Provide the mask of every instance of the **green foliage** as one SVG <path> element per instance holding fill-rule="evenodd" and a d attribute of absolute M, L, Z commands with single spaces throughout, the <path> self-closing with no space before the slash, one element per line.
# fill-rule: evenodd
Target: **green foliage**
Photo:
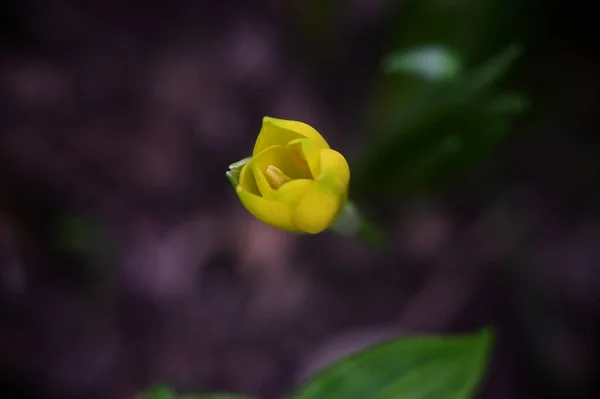
<path fill-rule="evenodd" d="M 461 65 L 470 66 L 480 63 L 509 43 L 519 41 L 530 22 L 527 17 L 531 2 L 519 0 L 455 0 L 451 2 L 444 0 L 404 0 L 389 31 L 389 48 L 406 50 L 425 45 L 437 44 L 449 49 L 461 59 Z"/>
<path fill-rule="evenodd" d="M 288 399 L 324 399 L 333 398 L 356 399 L 423 399 L 427 398 L 446 399 L 464 399 L 471 398 L 485 370 L 492 338 L 491 332 L 486 329 L 472 335 L 439 337 L 441 336 L 405 338 L 384 343 L 343 360 L 316 377 L 298 392 L 288 397 Z"/>
<path fill-rule="evenodd" d="M 501 2 L 490 0 L 458 0 L 451 3 L 441 0 L 407 0 L 390 16 L 386 43 L 389 55 L 382 60 L 382 74 L 375 80 L 373 93 L 366 101 L 363 119 L 354 123 L 368 136 L 362 156 L 353 166 L 351 196 L 360 204 L 384 197 L 392 201 L 442 188 L 450 183 L 464 171 L 475 167 L 489 156 L 509 134 L 514 117 L 527 109 L 527 101 L 521 93 L 507 92 L 508 78 L 521 52 L 510 43 L 521 43 L 528 28 L 527 15 L 531 5 L 527 2 L 512 0 Z"/>
<path fill-rule="evenodd" d="M 353 194 L 359 197 L 368 193 L 402 195 L 408 195 L 433 188 L 442 182 L 446 183 L 453 174 L 485 158 L 507 134 L 514 115 L 525 110 L 527 103 L 524 97 L 516 93 L 506 93 L 496 89 L 497 82 L 505 76 L 520 53 L 516 47 L 510 47 L 476 68 L 459 74 L 449 79 L 440 80 L 430 84 L 413 97 L 411 104 L 386 117 L 378 126 L 383 134 L 372 141 L 353 176 Z M 399 72 L 389 67 L 391 73 Z"/>
<path fill-rule="evenodd" d="M 248 396 L 222 393 L 196 394 L 192 394 L 180 396 L 177 395 L 172 389 L 165 385 L 161 385 L 150 388 L 146 393 L 144 393 L 141 399 L 254 399 Z"/>
<path fill-rule="evenodd" d="M 164 385 L 159 385 L 161 386 L 156 386 L 149 389 L 143 394 L 142 399 L 175 399 L 176 397 L 173 391 L 169 387 Z"/>
<path fill-rule="evenodd" d="M 329 399 L 333 398 L 348 399 L 424 399 L 428 398 L 445 399 L 468 399 L 473 397 L 484 375 L 493 339 L 493 333 L 487 328 L 471 335 L 421 336 L 398 339 L 386 342 L 360 352 L 340 361 L 319 374 L 298 390 L 288 395 L 285 399 Z M 221 394 L 190 395 L 178 397 L 167 387 L 162 386 L 151 389 L 142 399 L 243 399 L 243 396 Z"/>
<path fill-rule="evenodd" d="M 455 77 L 460 73 L 462 67 L 460 58 L 447 47 L 439 46 L 425 46 L 418 48 L 393 54 L 385 59 L 383 65 L 384 70 L 389 73 L 403 73 L 433 81 L 447 79 Z"/>
<path fill-rule="evenodd" d="M 56 248 L 70 253 L 85 255 L 86 254 L 95 254 L 89 257 L 94 258 L 106 248 L 109 235 L 102 225 L 82 216 L 76 215 L 64 215 L 52 224 L 52 232 L 53 242 Z"/>
<path fill-rule="evenodd" d="M 49 225 L 50 241 L 55 249 L 82 262 L 82 270 L 90 276 L 94 276 L 97 282 L 103 281 L 110 273 L 115 263 L 116 255 L 116 245 L 108 230 L 101 224 L 83 215 L 73 214 L 62 214 L 55 218 Z"/>
<path fill-rule="evenodd" d="M 180 396 L 179 399 L 253 399 L 247 396 L 246 396 L 230 394 L 198 394 L 194 395 L 188 395 Z"/>

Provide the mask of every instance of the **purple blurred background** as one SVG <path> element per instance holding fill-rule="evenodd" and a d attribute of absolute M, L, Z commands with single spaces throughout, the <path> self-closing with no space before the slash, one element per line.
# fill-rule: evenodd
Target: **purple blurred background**
<path fill-rule="evenodd" d="M 598 53 L 593 54 L 586 22 L 589 18 L 580 4 L 559 17 L 549 5 L 540 29 L 546 29 L 528 62 L 530 90 L 537 98 L 560 97 L 560 113 L 538 114 L 518 127 L 521 138 L 504 147 L 480 170 L 461 181 L 449 197 L 418 196 L 397 207 L 393 214 L 379 215 L 394 244 L 392 253 L 383 253 L 361 242 L 327 234 L 305 238 L 272 229 L 255 220 L 242 208 L 224 175 L 227 165 L 248 155 L 264 115 L 308 121 L 352 160 L 368 140 L 370 133 L 356 132 L 350 118 L 370 88 L 384 54 L 387 17 L 400 6 L 395 1 L 350 1 L 328 54 L 311 54 L 311 32 L 298 18 L 305 10 L 302 1 L 134 2 L 66 0 L 9 2 L 1 25 L 3 46 L 0 55 L 0 397 L 13 398 L 133 398 L 154 382 L 168 382 L 181 392 L 232 391 L 269 399 L 289 391 L 324 363 L 383 338 L 417 332 L 471 331 L 489 323 L 499 332 L 490 373 L 479 398 L 592 397 L 600 330 L 600 228 L 595 143 L 598 102 Z"/>

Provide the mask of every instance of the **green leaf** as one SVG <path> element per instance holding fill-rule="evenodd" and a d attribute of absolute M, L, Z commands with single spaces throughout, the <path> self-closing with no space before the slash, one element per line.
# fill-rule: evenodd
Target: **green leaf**
<path fill-rule="evenodd" d="M 195 394 L 189 394 L 181 396 L 177 396 L 173 390 L 169 387 L 165 385 L 157 385 L 149 389 L 143 394 L 142 399 L 255 399 L 248 396 L 225 393 L 217 393 Z"/>
<path fill-rule="evenodd" d="M 524 98 L 517 94 L 490 95 L 490 93 L 501 77 L 505 75 L 520 53 L 518 47 L 512 46 L 479 67 L 450 80 L 440 81 L 421 91 L 408 107 L 391 112 L 378 127 L 376 120 L 372 129 L 380 129 L 382 134 L 369 147 L 364 158 L 355 170 L 353 180 L 353 197 L 359 200 L 360 196 L 375 195 L 380 196 L 388 194 L 407 195 L 431 189 L 431 185 L 435 180 L 444 179 L 459 168 L 445 166 L 450 164 L 468 166 L 467 160 L 478 161 L 483 153 L 473 154 L 467 151 L 473 148 L 484 148 L 489 152 L 506 134 L 510 126 L 510 118 L 526 109 L 527 104 Z"/>
<path fill-rule="evenodd" d="M 506 43 L 511 42 L 520 37 L 532 25 L 527 9 L 531 8 L 531 3 L 518 0 L 499 1 L 493 0 L 454 0 L 450 6 L 448 2 L 441 0 L 408 0 L 402 2 L 402 6 L 390 23 L 390 29 L 389 33 L 391 44 L 394 48 L 410 48 L 423 43 L 440 43 L 458 51 L 469 64 L 484 59 Z"/>
<path fill-rule="evenodd" d="M 176 399 L 176 395 L 168 386 L 164 385 L 158 385 L 148 389 L 143 395 L 141 399 Z"/>
<path fill-rule="evenodd" d="M 399 131 L 406 135 L 406 130 L 420 124 L 426 123 L 433 118 L 438 118 L 452 113 L 464 106 L 470 104 L 477 104 L 478 96 L 482 95 L 509 72 L 512 65 L 521 54 L 520 48 L 516 46 L 510 46 L 504 51 L 490 59 L 484 64 L 473 70 L 463 74 L 459 77 L 448 82 L 444 81 L 434 85 L 415 100 L 412 106 L 399 112 L 394 124 L 395 134 Z"/>
<path fill-rule="evenodd" d="M 518 93 L 503 93 L 488 101 L 485 111 L 488 113 L 494 114 L 515 115 L 524 113 L 529 109 L 530 103 L 526 97 Z"/>
<path fill-rule="evenodd" d="M 473 397 L 484 375 L 493 338 L 492 332 L 487 328 L 471 335 L 425 336 L 405 338 L 383 343 L 349 357 L 327 369 L 309 382 L 299 390 L 288 397 L 288 399 L 329 399 L 333 398 L 354 399 L 423 399 L 427 398 L 444 399 L 467 399 Z"/>
<path fill-rule="evenodd" d="M 253 399 L 253 398 L 246 396 L 233 394 L 213 393 L 211 394 L 199 394 L 185 395 L 180 397 L 180 399 Z"/>
<path fill-rule="evenodd" d="M 435 46 L 424 46 L 419 48 L 398 52 L 384 59 L 383 68 L 387 73 L 401 73 L 413 75 L 433 81 L 441 80 L 456 77 L 461 71 L 461 61 L 457 55 L 444 46 L 437 45 Z"/>

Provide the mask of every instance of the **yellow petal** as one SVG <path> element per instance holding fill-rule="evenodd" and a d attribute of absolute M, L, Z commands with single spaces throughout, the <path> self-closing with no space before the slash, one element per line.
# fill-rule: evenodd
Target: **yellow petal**
<path fill-rule="evenodd" d="M 315 178 L 320 175 L 321 152 L 322 150 L 315 142 L 309 139 L 296 139 L 287 144 L 286 148 L 288 151 L 288 155 L 290 158 L 299 168 L 307 170 L 308 173 L 310 173 L 310 177 Z"/>
<path fill-rule="evenodd" d="M 252 170 L 259 190 L 263 197 L 267 198 L 271 198 L 273 190 L 268 180 L 265 176 L 266 169 L 273 165 L 280 170 L 285 176 L 293 180 L 297 179 L 310 178 L 310 171 L 301 169 L 293 160 L 287 148 L 283 146 L 276 145 L 270 147 L 258 154 L 250 161 Z"/>
<path fill-rule="evenodd" d="M 321 172 L 316 181 L 306 191 L 302 199 L 298 205 L 293 211 L 293 222 L 300 230 L 308 233 L 315 234 L 323 231 L 332 225 L 338 216 L 346 200 L 348 187 L 350 176 L 350 171 L 346 159 L 338 152 L 330 149 L 320 150 L 321 160 L 320 159 Z"/>
<path fill-rule="evenodd" d="M 342 205 L 344 197 L 343 193 L 339 193 L 337 189 L 333 188 L 329 185 L 315 180 L 312 185 L 309 186 L 299 204 L 293 211 L 292 219 L 294 224 L 298 229 L 307 233 L 316 234 L 321 232 L 330 227 L 339 213 Z"/>
<path fill-rule="evenodd" d="M 280 229 L 296 232 L 300 231 L 294 224 L 292 220 L 292 215 L 291 208 L 288 204 L 263 198 L 245 191 L 242 186 L 238 186 L 236 191 L 244 207 L 255 217 L 259 220 L 267 224 Z"/>
<path fill-rule="evenodd" d="M 313 179 L 299 179 L 286 183 L 277 190 L 273 191 L 273 200 L 283 202 L 288 204 L 292 207 L 295 207 L 302 199 L 304 195 L 310 186 L 315 183 Z"/>
<path fill-rule="evenodd" d="M 252 172 L 251 161 L 249 161 L 243 166 L 239 176 L 239 186 L 241 186 L 243 190 L 251 194 L 260 195 L 260 192 L 258 188 L 257 183 Z"/>
<path fill-rule="evenodd" d="M 251 166 L 253 175 L 255 179 L 257 186 L 261 196 L 267 198 L 271 198 L 271 191 L 273 190 L 266 177 L 264 174 L 265 168 L 261 168 L 261 166 L 253 162 Z"/>
<path fill-rule="evenodd" d="M 274 145 L 284 145 L 295 139 L 302 138 L 307 138 L 315 142 L 319 147 L 324 149 L 330 147 L 326 141 L 317 130 L 305 123 L 297 121 L 286 120 L 269 117 L 264 117 L 262 126 L 260 131 L 252 154 L 255 155 Z"/>
<path fill-rule="evenodd" d="M 330 149 L 321 150 L 321 172 L 317 179 L 325 183 L 336 187 L 339 191 L 343 192 L 347 191 L 350 178 L 350 170 L 347 162 L 343 155 L 336 151 Z"/>

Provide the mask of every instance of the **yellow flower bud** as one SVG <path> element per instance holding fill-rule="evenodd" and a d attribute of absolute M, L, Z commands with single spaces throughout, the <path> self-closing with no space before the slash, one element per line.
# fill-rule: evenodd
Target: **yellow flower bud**
<path fill-rule="evenodd" d="M 252 156 L 243 166 L 234 180 L 236 191 L 242 203 L 250 213 L 263 222 L 283 230 L 316 234 L 330 227 L 339 214 L 346 201 L 350 174 L 348 163 L 340 153 L 331 149 L 325 139 L 312 127 L 302 122 L 265 117 L 253 150 Z"/>

